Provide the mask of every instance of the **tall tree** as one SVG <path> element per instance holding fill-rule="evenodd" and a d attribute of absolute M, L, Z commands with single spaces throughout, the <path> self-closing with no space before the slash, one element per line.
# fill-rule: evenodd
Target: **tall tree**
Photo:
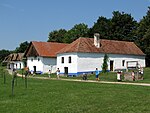
<path fill-rule="evenodd" d="M 109 58 L 107 54 L 105 54 L 104 57 L 102 67 L 102 72 L 105 72 L 103 73 L 107 72 L 108 68 L 108 62 Z"/>
<path fill-rule="evenodd" d="M 48 42 L 60 42 L 60 43 L 64 42 L 64 37 L 67 32 L 65 29 L 61 29 L 59 30 L 55 30 L 49 33 L 48 40 Z"/>
<path fill-rule="evenodd" d="M 27 48 L 29 44 L 26 40 L 25 42 L 21 43 L 20 46 L 15 49 L 15 52 L 18 53 L 24 53 Z"/>
<path fill-rule="evenodd" d="M 6 56 L 8 56 L 11 52 L 11 51 L 3 49 L 4 50 L 0 50 L 0 62 L 2 62 Z"/>
<path fill-rule="evenodd" d="M 94 26 L 90 29 L 88 34 L 89 34 L 90 38 L 91 36 L 92 38 L 94 33 L 99 33 L 101 36 L 101 38 L 112 39 L 119 40 L 123 40 L 134 41 L 135 39 L 135 32 L 137 28 L 137 23 L 131 15 L 129 14 L 123 13 L 125 12 L 114 11 L 113 14 L 112 18 L 108 19 L 105 17 L 100 16 L 95 24 L 94 22 Z"/>
<path fill-rule="evenodd" d="M 109 34 L 111 34 L 111 29 L 110 31 L 111 25 L 111 20 L 106 18 L 107 17 L 100 16 L 102 17 L 99 17 L 97 21 L 91 29 L 90 27 L 89 34 L 88 32 L 89 37 L 93 37 L 94 32 L 95 33 L 99 33 L 102 39 L 103 38 L 109 38 Z"/>
<path fill-rule="evenodd" d="M 112 36 L 111 36 L 113 39 L 122 40 L 134 41 L 134 39 L 135 33 L 134 35 L 136 28 L 137 30 L 137 23 L 131 15 L 132 14 L 127 14 L 123 12 L 115 11 L 113 12 L 113 16 L 111 20 L 111 30 Z"/>
<path fill-rule="evenodd" d="M 74 41 L 75 40 L 80 37 L 85 37 L 89 35 L 87 35 L 89 28 L 88 30 L 88 25 L 84 24 L 85 23 L 82 23 L 74 25 L 74 27 L 68 31 L 65 35 L 65 41 L 66 43 L 70 43 Z"/>
<path fill-rule="evenodd" d="M 139 40 L 138 44 L 139 44 L 140 47 L 146 55 L 146 66 L 150 66 L 150 7 L 148 7 L 148 12 L 147 10 L 146 16 L 142 17 L 144 18 L 140 20 L 142 21 L 139 22 L 139 26 L 137 30 L 137 36 Z"/>

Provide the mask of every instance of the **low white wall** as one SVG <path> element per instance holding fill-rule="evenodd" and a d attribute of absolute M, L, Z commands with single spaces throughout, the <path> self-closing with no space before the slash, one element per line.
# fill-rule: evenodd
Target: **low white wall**
<path fill-rule="evenodd" d="M 49 71 L 50 69 L 51 71 L 51 73 L 55 73 L 56 71 L 56 58 L 43 58 L 43 73 L 48 73 Z"/>
<path fill-rule="evenodd" d="M 14 61 L 14 69 L 20 69 L 24 68 L 24 65 L 22 61 Z"/>
<path fill-rule="evenodd" d="M 78 73 L 77 72 L 77 64 L 78 66 L 77 61 L 77 53 L 73 53 L 69 54 L 70 53 L 66 53 L 62 54 L 58 54 L 57 57 L 57 68 L 61 69 L 60 70 L 60 73 L 64 73 L 64 67 L 68 67 L 68 73 L 73 75 L 74 74 Z M 62 57 L 64 57 L 64 63 L 61 62 Z M 71 57 L 71 63 L 69 63 L 69 57 Z"/>
<path fill-rule="evenodd" d="M 96 68 L 101 71 L 102 70 L 102 66 L 104 57 L 105 54 L 97 53 L 64 53 L 62 54 L 58 54 L 57 57 L 57 67 L 60 68 L 60 72 L 63 73 L 64 73 L 64 67 L 68 67 L 68 72 L 73 75 L 75 72 L 75 74 L 79 74 L 85 72 L 90 72 L 95 71 Z M 142 66 L 140 67 L 145 67 L 145 56 L 129 55 L 110 54 L 107 54 L 109 58 L 108 61 L 108 70 L 110 70 L 110 61 L 113 61 L 113 72 L 116 69 L 126 69 L 127 67 L 127 62 L 130 61 L 136 61 Z M 72 62 L 70 63 L 68 63 L 68 57 L 71 56 Z M 64 63 L 61 63 L 61 58 L 64 57 Z M 124 60 L 124 64 L 123 66 L 123 62 Z"/>
<path fill-rule="evenodd" d="M 100 66 L 102 66 L 104 54 L 92 53 L 93 54 L 89 53 L 78 53 L 78 58 L 77 63 L 78 63 L 77 67 L 78 65 L 77 72 L 88 72 L 95 71 L 96 68 L 98 68 L 98 70 L 102 70 L 102 67 Z"/>
<path fill-rule="evenodd" d="M 56 71 L 56 58 L 41 57 L 28 57 L 27 60 L 27 66 L 29 67 L 29 71 L 34 71 L 34 68 L 32 67 L 36 66 L 36 71 L 38 71 L 44 73 L 48 73 L 48 72 L 50 69 L 52 73 L 55 73 Z"/>
<path fill-rule="evenodd" d="M 29 71 L 34 71 L 34 70 L 33 66 L 36 66 L 36 71 L 40 71 L 43 72 L 43 65 L 42 60 L 43 62 L 43 57 L 29 57 L 27 59 L 27 67 L 29 67 Z M 39 58 L 39 60 L 37 59 Z"/>
<path fill-rule="evenodd" d="M 131 55 L 126 55 L 112 54 L 108 54 L 109 58 L 109 60 L 108 64 L 111 64 L 110 63 L 111 60 L 114 61 L 114 70 L 117 69 L 126 69 L 127 67 L 127 62 L 132 61 L 136 61 L 142 66 L 140 67 L 145 67 L 145 56 Z M 122 65 L 123 62 L 122 62 L 124 59 L 125 62 L 123 67 L 123 63 Z M 110 69 L 110 65 L 109 65 L 108 65 L 108 69 Z"/>

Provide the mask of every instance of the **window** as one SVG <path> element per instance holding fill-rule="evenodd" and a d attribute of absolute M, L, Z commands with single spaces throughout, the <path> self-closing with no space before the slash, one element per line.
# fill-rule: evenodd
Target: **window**
<path fill-rule="evenodd" d="M 40 61 L 40 58 L 38 58 L 38 61 Z"/>
<path fill-rule="evenodd" d="M 33 63 L 33 58 L 31 60 Z"/>
<path fill-rule="evenodd" d="M 21 62 L 20 64 L 20 70 L 21 68 Z"/>
<path fill-rule="evenodd" d="M 64 63 L 64 57 L 61 57 L 61 63 Z"/>
<path fill-rule="evenodd" d="M 71 63 L 71 56 L 69 56 L 69 63 Z"/>
<path fill-rule="evenodd" d="M 122 60 L 122 66 L 125 66 L 125 60 Z"/>

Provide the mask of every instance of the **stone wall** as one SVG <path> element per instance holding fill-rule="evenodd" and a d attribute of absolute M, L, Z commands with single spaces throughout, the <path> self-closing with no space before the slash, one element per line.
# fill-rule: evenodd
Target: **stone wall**
<path fill-rule="evenodd" d="M 124 72 L 124 80 L 127 81 L 133 81 L 131 72 Z M 143 80 L 143 75 L 139 74 L 138 72 L 134 72 L 135 74 L 135 80 Z"/>

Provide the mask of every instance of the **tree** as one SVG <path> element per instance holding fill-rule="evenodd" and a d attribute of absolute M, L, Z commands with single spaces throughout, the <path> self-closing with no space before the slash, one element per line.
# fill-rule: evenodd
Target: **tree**
<path fill-rule="evenodd" d="M 139 25 L 137 30 L 137 34 L 138 40 L 139 38 L 138 44 L 143 51 L 146 55 L 146 66 L 150 66 L 150 7 L 148 7 L 148 12 L 147 10 L 146 16 L 143 17 L 139 23 Z"/>
<path fill-rule="evenodd" d="M 48 42 L 61 42 L 59 43 L 65 42 L 64 39 L 64 37 L 67 32 L 65 29 L 61 29 L 59 30 L 55 30 L 49 33 L 48 40 Z"/>
<path fill-rule="evenodd" d="M 89 37 L 93 37 L 94 32 L 95 33 L 99 33 L 100 34 L 102 38 L 109 38 L 110 35 L 108 34 L 111 34 L 111 29 L 110 31 L 111 25 L 111 20 L 106 18 L 107 17 L 100 16 L 102 17 L 99 17 L 97 21 L 91 29 L 90 27 L 89 34 L 88 32 Z"/>
<path fill-rule="evenodd" d="M 26 41 L 22 43 L 21 43 L 19 47 L 16 48 L 14 52 L 19 53 L 24 53 L 27 48 L 29 45 L 30 44 Z"/>
<path fill-rule="evenodd" d="M 105 72 L 103 73 L 107 72 L 108 66 L 107 62 L 108 64 L 108 58 L 109 58 L 107 54 L 105 54 L 104 57 L 102 67 L 102 72 Z"/>
<path fill-rule="evenodd" d="M 88 30 L 89 30 L 87 25 L 83 23 L 79 24 L 74 25 L 74 27 L 65 34 L 65 41 L 66 43 L 70 43 L 77 39 L 77 38 L 82 37 L 87 37 L 88 35 L 87 36 Z"/>
<path fill-rule="evenodd" d="M 11 51 L 3 49 L 4 50 L 0 50 L 0 62 L 2 62 L 6 56 L 7 56 L 12 53 Z"/>
<path fill-rule="evenodd" d="M 115 11 L 113 12 L 113 16 L 111 20 L 111 33 L 113 34 L 110 34 L 113 39 L 120 40 L 134 41 L 134 39 L 135 33 L 134 35 L 136 28 L 137 30 L 137 23 L 131 15 L 132 14 L 127 14 L 123 12 Z"/>
<path fill-rule="evenodd" d="M 98 33 L 100 34 L 102 38 L 114 40 L 114 39 L 117 40 L 123 40 L 132 41 L 136 40 L 135 34 L 136 34 L 135 32 L 137 28 L 137 23 L 131 15 L 129 14 L 123 13 L 125 12 L 114 11 L 113 14 L 112 18 L 108 19 L 105 17 L 100 16 L 95 24 L 94 22 L 94 25 L 89 31 L 88 35 L 92 38 L 94 33 Z"/>
<path fill-rule="evenodd" d="M 146 55 L 146 65 L 149 66 L 150 66 L 150 28 L 149 28 L 143 37 L 142 42 L 143 42 L 143 46 L 142 46 Z"/>

